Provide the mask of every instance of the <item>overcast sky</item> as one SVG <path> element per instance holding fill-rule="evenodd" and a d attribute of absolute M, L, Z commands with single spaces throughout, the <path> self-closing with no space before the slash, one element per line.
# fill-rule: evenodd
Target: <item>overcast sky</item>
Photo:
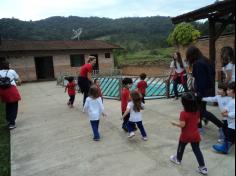
<path fill-rule="evenodd" d="M 165 16 L 176 16 L 202 7 L 211 4 L 215 2 L 215 0 L 0 0 L 0 18 L 15 18 L 28 21 L 29 20 L 33 20 L 33 21 L 47 18 L 53 16 L 73 16 L 88 17 L 93 16 L 113 18 L 131 17 L 135 17 L 158 16 L 156 15 Z"/>

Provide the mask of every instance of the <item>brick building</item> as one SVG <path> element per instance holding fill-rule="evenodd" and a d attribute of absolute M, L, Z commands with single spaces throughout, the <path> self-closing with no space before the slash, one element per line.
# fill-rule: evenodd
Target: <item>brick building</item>
<path fill-rule="evenodd" d="M 1 41 L 0 46 L 0 61 L 6 60 L 10 62 L 11 66 L 15 69 L 20 76 L 23 81 L 32 81 L 54 79 L 62 73 L 69 73 L 74 74 L 79 71 L 79 69 L 86 61 L 89 55 L 94 55 L 97 59 L 97 63 L 93 70 L 99 71 L 111 69 L 114 67 L 113 49 L 119 49 L 119 46 L 100 41 L 92 40 L 94 41 Z"/>

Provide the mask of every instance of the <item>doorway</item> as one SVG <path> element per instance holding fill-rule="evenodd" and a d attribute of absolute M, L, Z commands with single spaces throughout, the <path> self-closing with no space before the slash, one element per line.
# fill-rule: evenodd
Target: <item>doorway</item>
<path fill-rule="evenodd" d="M 98 54 L 92 54 L 90 55 L 96 57 L 96 63 L 93 67 L 93 72 L 97 74 L 99 73 L 99 67 Z"/>
<path fill-rule="evenodd" d="M 54 76 L 53 57 L 51 56 L 47 56 L 45 57 L 35 57 L 35 63 L 37 79 L 40 80 L 45 79 L 49 80 L 47 79 L 52 79 L 56 78 Z"/>

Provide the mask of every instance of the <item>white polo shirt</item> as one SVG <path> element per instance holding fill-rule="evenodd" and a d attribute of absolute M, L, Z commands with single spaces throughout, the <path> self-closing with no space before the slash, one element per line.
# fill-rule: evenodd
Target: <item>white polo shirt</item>
<path fill-rule="evenodd" d="M 16 81 L 19 80 L 19 76 L 14 70 L 10 69 L 8 70 L 0 70 L 0 76 L 3 77 L 9 77 L 11 81 L 11 85 L 17 86 L 16 85 Z"/>
<path fill-rule="evenodd" d="M 129 121 L 132 122 L 138 122 L 142 121 L 142 113 L 140 112 L 135 112 L 134 109 L 134 103 L 133 102 L 129 102 L 127 106 L 127 109 L 131 110 L 130 111 L 130 117 Z M 142 107 L 144 107 L 144 104 L 142 104 Z"/>

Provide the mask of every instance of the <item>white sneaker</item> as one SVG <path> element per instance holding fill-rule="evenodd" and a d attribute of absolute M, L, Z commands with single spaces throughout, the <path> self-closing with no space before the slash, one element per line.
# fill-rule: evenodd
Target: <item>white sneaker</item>
<path fill-rule="evenodd" d="M 222 143 L 220 144 L 224 143 L 224 139 L 218 139 L 218 143 Z"/>
<path fill-rule="evenodd" d="M 135 133 L 133 132 L 131 132 L 128 137 L 129 138 L 131 138 L 135 136 Z"/>
<path fill-rule="evenodd" d="M 148 141 L 148 137 L 142 137 L 143 142 L 144 141 Z"/>
<path fill-rule="evenodd" d="M 9 130 L 12 130 L 16 128 L 16 125 L 9 125 Z"/>
<path fill-rule="evenodd" d="M 208 169 L 205 167 L 198 167 L 198 168 L 197 172 L 203 175 L 208 175 Z"/>
<path fill-rule="evenodd" d="M 181 164 L 180 160 L 179 162 L 176 155 L 172 155 L 170 158 L 170 161 L 177 165 L 181 165 Z"/>

